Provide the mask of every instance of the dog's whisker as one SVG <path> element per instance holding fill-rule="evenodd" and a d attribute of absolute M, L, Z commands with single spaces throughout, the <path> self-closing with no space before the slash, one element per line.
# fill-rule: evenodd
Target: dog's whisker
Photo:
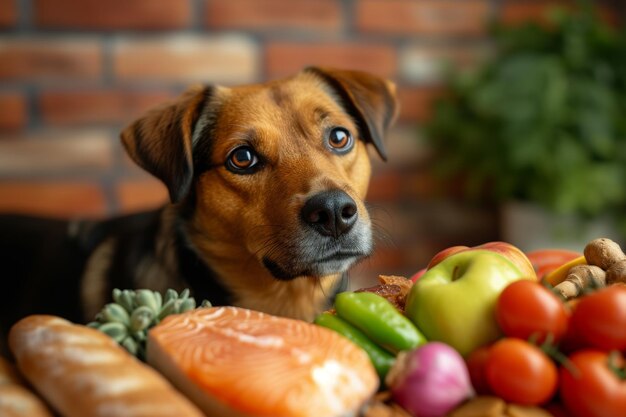
<path fill-rule="evenodd" d="M 266 256 L 277 250 L 280 245 L 277 238 L 279 234 L 273 230 L 275 229 L 274 225 L 258 225 L 251 229 L 250 233 L 251 233 L 258 229 L 268 229 L 271 233 L 264 233 L 267 235 L 262 237 L 259 248 L 252 253 L 248 256 L 245 262 L 246 268 L 250 263 L 254 263 L 258 262 L 258 258 L 260 253 L 265 252 Z"/>
<path fill-rule="evenodd" d="M 393 235 L 382 226 L 374 223 L 372 225 L 373 236 L 375 245 L 381 244 L 384 247 L 388 247 L 395 248 L 398 246 L 394 239 L 393 240 Z"/>
<path fill-rule="evenodd" d="M 379 243 L 388 246 L 395 247 L 397 246 L 393 238 L 393 233 L 387 228 L 394 228 L 394 222 L 393 218 L 386 208 L 375 204 L 368 204 L 368 209 L 371 214 L 371 220 L 373 235 L 375 243 Z M 387 217 L 382 219 L 381 214 Z"/>

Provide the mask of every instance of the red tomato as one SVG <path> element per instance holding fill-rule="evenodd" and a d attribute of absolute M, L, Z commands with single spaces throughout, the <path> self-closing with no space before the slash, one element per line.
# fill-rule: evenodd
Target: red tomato
<path fill-rule="evenodd" d="M 574 370 L 571 372 L 565 368 L 561 368 L 560 375 L 560 396 L 567 409 L 576 417 L 626 417 L 626 380 L 618 376 L 609 366 L 609 353 L 596 350 L 584 350 L 575 353 L 569 357 Z M 624 358 L 618 355 L 617 360 L 613 365 L 620 368 L 624 371 Z"/>
<path fill-rule="evenodd" d="M 579 350 L 585 349 L 590 347 L 582 338 L 581 336 L 572 324 L 571 318 L 576 307 L 582 298 L 577 298 L 566 301 L 566 305 L 570 312 L 570 318 L 566 332 L 559 345 L 559 350 L 564 354 L 568 355 Z"/>
<path fill-rule="evenodd" d="M 487 361 L 489 357 L 490 348 L 487 345 L 486 347 L 482 347 L 475 350 L 467 357 L 466 362 L 472 385 L 477 394 L 484 395 L 493 394 L 486 379 L 485 370 Z"/>
<path fill-rule="evenodd" d="M 537 282 L 528 280 L 521 280 L 512 283 L 503 290 L 498 299 L 496 306 L 496 319 L 500 327 L 506 336 L 527 339 L 532 335 L 536 335 L 538 344 L 543 342 L 548 334 L 552 334 L 554 342 L 558 343 L 566 332 L 569 318 L 569 312 L 565 305 L 557 296 Z"/>
<path fill-rule="evenodd" d="M 584 342 L 590 346 L 606 350 L 626 351 L 626 286 L 618 285 L 612 285 L 582 298 L 577 304 L 571 318 L 571 324 L 574 330 Z"/>
<path fill-rule="evenodd" d="M 498 341 L 491 347 L 489 357 L 486 364 L 485 372 L 489 385 L 494 393 L 505 400 L 519 404 L 532 406 L 544 404 L 552 398 L 557 388 L 558 372 L 554 363 L 537 347 L 523 340 L 514 338 L 506 338 Z"/>
<path fill-rule="evenodd" d="M 554 270 L 568 262 L 581 256 L 582 256 L 582 253 L 560 249 L 541 249 L 526 253 L 526 255 L 531 262 L 539 279 L 540 279 L 546 274 Z"/>
<path fill-rule="evenodd" d="M 575 328 L 571 324 L 561 341 L 559 345 L 559 351 L 565 354 L 569 354 L 590 347 L 582 338 Z"/>

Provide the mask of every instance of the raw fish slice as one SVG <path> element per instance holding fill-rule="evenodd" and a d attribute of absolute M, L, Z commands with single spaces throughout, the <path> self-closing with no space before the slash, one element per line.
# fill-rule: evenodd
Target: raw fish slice
<path fill-rule="evenodd" d="M 273 316 L 258 312 L 234 307 L 217 307 L 194 310 L 188 313 L 168 317 L 161 324 L 150 331 L 148 346 L 148 361 L 164 373 L 199 405 L 207 415 L 244 416 L 300 417 L 346 416 L 354 414 L 378 388 L 378 378 L 366 354 L 359 348 L 333 331 L 302 321 Z"/>

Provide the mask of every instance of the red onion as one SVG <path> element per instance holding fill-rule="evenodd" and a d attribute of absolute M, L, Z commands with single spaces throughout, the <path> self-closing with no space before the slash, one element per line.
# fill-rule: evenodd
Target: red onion
<path fill-rule="evenodd" d="M 392 394 L 394 401 L 414 416 L 419 417 L 438 417 L 443 416 L 474 394 L 465 362 L 460 354 L 450 346 L 440 342 L 430 342 L 411 351 L 400 352 L 394 365 L 386 377 L 386 383 Z"/>

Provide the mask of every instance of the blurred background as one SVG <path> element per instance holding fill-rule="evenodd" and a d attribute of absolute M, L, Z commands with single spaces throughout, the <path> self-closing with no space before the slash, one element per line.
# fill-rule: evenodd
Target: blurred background
<path fill-rule="evenodd" d="M 571 1 L 417 0 L 0 0 L 0 210 L 63 217 L 103 217 L 152 208 L 166 202 L 166 188 L 133 165 L 123 152 L 118 137 L 121 128 L 150 107 L 171 98 L 193 83 L 233 85 L 258 82 L 290 75 L 310 64 L 365 70 L 396 81 L 402 108 L 398 122 L 388 135 L 389 162 L 383 164 L 373 152 L 374 172 L 368 196 L 379 242 L 375 254 L 351 273 L 356 282 L 371 282 L 379 273 L 409 275 L 422 268 L 437 251 L 453 245 L 475 245 L 494 240 L 508 240 L 526 251 L 546 247 L 570 248 L 581 251 L 589 236 L 621 239 L 626 196 L 626 53 L 621 25 L 626 9 L 623 1 L 576 2 Z"/>

